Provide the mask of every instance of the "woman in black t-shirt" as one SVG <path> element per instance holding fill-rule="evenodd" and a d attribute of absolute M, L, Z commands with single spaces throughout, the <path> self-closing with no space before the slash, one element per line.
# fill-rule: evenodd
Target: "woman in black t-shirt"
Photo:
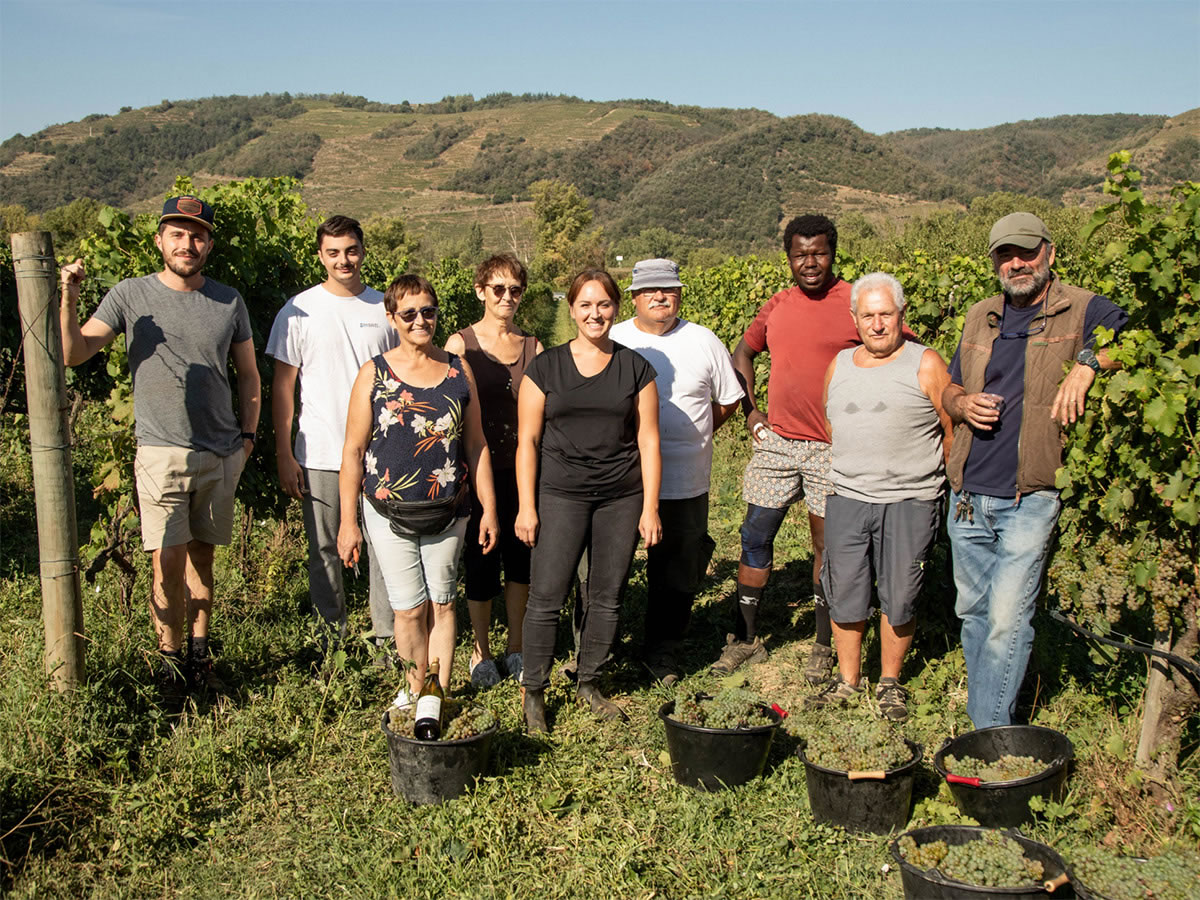
<path fill-rule="evenodd" d="M 576 276 L 566 296 L 578 333 L 573 340 L 540 354 L 527 367 L 518 398 L 518 447 L 516 461 L 519 507 L 515 525 L 516 536 L 533 548 L 530 592 L 523 630 L 524 664 L 524 716 L 528 731 L 547 731 L 544 702 L 558 619 L 583 552 L 589 552 L 588 588 L 578 655 L 578 697 L 604 719 L 626 719 L 624 712 L 598 689 L 599 667 L 608 654 L 617 631 L 620 592 L 640 533 L 648 548 L 662 537 L 657 504 L 662 471 L 658 431 L 658 403 L 654 370 L 643 357 L 607 337 L 619 309 L 620 292 L 613 278 L 602 269 L 587 269 Z"/>

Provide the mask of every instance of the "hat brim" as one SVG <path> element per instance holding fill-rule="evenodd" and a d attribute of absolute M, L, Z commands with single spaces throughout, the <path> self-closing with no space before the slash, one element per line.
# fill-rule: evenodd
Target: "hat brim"
<path fill-rule="evenodd" d="M 199 217 L 185 215 L 183 214 L 174 213 L 161 216 L 159 222 L 160 225 L 165 222 L 172 220 L 186 220 L 195 222 L 202 225 L 211 233 L 214 227 L 213 224 Z"/>
<path fill-rule="evenodd" d="M 1042 235 L 1021 233 L 1003 235 L 992 241 L 989 247 L 989 255 L 1001 246 L 1010 245 L 1029 250 L 1035 249 L 1044 241 L 1049 240 Z"/>
<path fill-rule="evenodd" d="M 681 288 L 685 285 L 677 279 L 664 281 L 656 279 L 651 283 L 645 283 L 641 284 L 631 283 L 627 290 L 630 292 L 657 288 L 661 289 L 674 288 Z"/>

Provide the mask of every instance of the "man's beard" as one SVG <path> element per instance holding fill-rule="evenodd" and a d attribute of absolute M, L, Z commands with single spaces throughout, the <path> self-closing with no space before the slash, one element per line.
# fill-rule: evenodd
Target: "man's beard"
<path fill-rule="evenodd" d="M 1038 266 L 1028 266 L 1024 269 L 1015 273 L 1011 271 L 1009 277 L 998 276 L 1004 293 L 1018 305 L 1031 301 L 1038 296 L 1049 282 L 1052 276 L 1048 260 L 1044 259 Z M 1013 275 L 1025 276 L 1032 274 L 1032 279 L 1018 284 L 1012 279 Z"/>
<path fill-rule="evenodd" d="M 166 267 L 173 273 L 182 278 L 188 278 L 197 274 L 202 270 L 206 261 L 204 257 L 199 256 L 191 257 L 181 257 L 172 255 L 164 259 Z"/>

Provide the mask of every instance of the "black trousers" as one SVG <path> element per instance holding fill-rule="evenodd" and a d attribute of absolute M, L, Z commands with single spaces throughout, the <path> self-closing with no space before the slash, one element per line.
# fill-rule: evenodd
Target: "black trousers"
<path fill-rule="evenodd" d="M 644 644 L 645 652 L 651 653 L 682 641 L 686 633 L 695 596 L 700 588 L 715 545 L 707 533 L 709 497 L 707 493 L 692 498 L 660 500 L 659 511 L 663 529 L 662 541 L 648 551 L 647 568 L 647 601 Z"/>
<path fill-rule="evenodd" d="M 544 493 L 538 497 L 539 535 L 532 556 L 530 591 L 523 628 L 523 685 L 528 689 L 542 689 L 547 682 L 555 648 L 555 639 L 560 612 L 575 581 L 579 562 L 586 549 L 590 559 L 586 605 L 582 612 L 578 668 L 579 683 L 595 680 L 616 636 L 621 592 L 639 535 L 637 529 L 643 498 L 641 492 L 616 499 L 570 498 Z"/>

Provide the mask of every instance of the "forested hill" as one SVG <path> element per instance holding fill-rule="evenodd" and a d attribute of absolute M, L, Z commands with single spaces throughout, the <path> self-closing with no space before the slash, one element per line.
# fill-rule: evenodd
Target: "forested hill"
<path fill-rule="evenodd" d="M 618 240 L 660 225 L 705 244 L 745 250 L 774 240 L 782 217 L 800 208 L 906 215 L 937 205 L 960 204 L 996 190 L 1015 191 L 1073 205 L 1098 192 L 1108 152 L 1128 148 L 1152 185 L 1195 176 L 1200 149 L 1200 109 L 1174 117 L 1126 115 L 1064 116 L 970 131 L 920 129 L 873 136 L 844 119 L 820 114 L 781 118 L 762 111 L 681 107 L 649 100 L 598 102 L 548 95 L 448 97 L 436 104 L 382 104 L 347 95 L 293 96 L 287 94 L 180 101 L 85 118 L 0 144 L 0 201 L 40 213 L 83 197 L 130 209 L 148 210 L 180 173 L 194 175 L 198 184 L 246 176 L 291 175 L 302 179 L 309 206 L 360 216 L 399 216 L 423 231 L 454 233 L 478 222 L 493 233 L 528 217 L 529 185 L 546 178 L 572 183 L 591 204 L 609 239 Z"/>

